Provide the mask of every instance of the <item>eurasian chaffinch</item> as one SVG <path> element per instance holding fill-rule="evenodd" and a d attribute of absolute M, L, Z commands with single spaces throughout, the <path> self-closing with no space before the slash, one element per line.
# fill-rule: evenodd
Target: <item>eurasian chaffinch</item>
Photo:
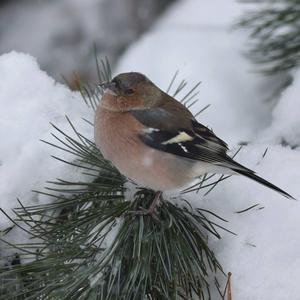
<path fill-rule="evenodd" d="M 109 82 L 100 84 L 105 91 L 97 109 L 95 119 L 95 141 L 104 157 L 112 162 L 122 174 L 142 185 L 157 191 L 153 202 L 147 212 L 152 213 L 163 191 L 181 187 L 192 181 L 196 178 L 206 173 L 240 174 L 252 179 L 276 191 L 289 198 L 294 198 L 286 192 L 257 175 L 251 170 L 236 162 L 227 155 L 228 146 L 209 129 L 198 122 L 187 108 L 182 104 L 161 90 L 143 74 L 134 72 L 119 74 Z"/>

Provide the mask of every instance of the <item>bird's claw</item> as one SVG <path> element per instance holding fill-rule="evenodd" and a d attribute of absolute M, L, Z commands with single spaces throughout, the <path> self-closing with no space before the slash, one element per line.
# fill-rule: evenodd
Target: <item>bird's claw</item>
<path fill-rule="evenodd" d="M 154 209 L 151 208 L 151 207 L 147 209 L 143 207 L 141 207 L 140 205 L 139 210 L 131 211 L 127 212 L 134 215 L 138 215 L 151 216 L 154 220 L 159 221 L 159 219 Z"/>

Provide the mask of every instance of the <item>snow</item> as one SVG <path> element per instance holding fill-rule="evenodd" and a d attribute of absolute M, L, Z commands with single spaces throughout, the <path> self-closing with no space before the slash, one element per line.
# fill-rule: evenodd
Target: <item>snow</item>
<path fill-rule="evenodd" d="M 297 147 L 300 143 L 300 113 L 299 106 L 300 72 L 293 73 L 294 83 L 278 97 L 272 96 L 277 84 L 282 78 L 265 77 L 253 71 L 254 67 L 242 56 L 246 39 L 245 31 L 233 31 L 232 26 L 242 12 L 243 5 L 232 0 L 227 2 L 186 0 L 175 4 L 150 31 L 128 49 L 121 59 L 115 73 L 133 71 L 142 72 L 160 87 L 166 89 L 175 71 L 179 69 L 179 77 L 186 79 L 191 87 L 198 81 L 202 81 L 200 88 L 199 101 L 193 108 L 194 113 L 208 104 L 212 106 L 198 117 L 199 121 L 213 129 L 216 134 L 229 143 L 233 154 L 241 141 L 251 141 L 250 145 L 244 147 L 236 157 L 237 161 L 254 170 L 261 176 L 285 190 L 297 199 L 300 199 L 299 179 L 300 175 L 300 153 Z M 235 232 L 237 236 L 224 232 L 221 240 L 210 239 L 210 244 L 224 268 L 225 272 L 232 272 L 233 299 L 254 300 L 282 300 L 299 299 L 300 258 L 299 254 L 300 208 L 298 201 L 288 200 L 278 193 L 242 176 L 233 176 L 220 184 L 204 198 L 203 193 L 183 195 L 195 207 L 207 208 L 230 221 L 224 226 Z M 243 213 L 236 213 L 255 204 L 259 205 Z M 164 195 L 170 200 L 177 193 L 175 192 Z M 212 295 L 212 299 L 220 299 L 217 292 Z M 220 275 L 221 282 L 225 285 L 225 279 Z M 267 148 L 267 154 L 262 157 Z"/>
<path fill-rule="evenodd" d="M 277 98 L 265 102 L 273 93 L 280 78 L 268 78 L 253 72 L 253 67 L 241 54 L 246 37 L 244 31 L 232 31 L 232 25 L 242 10 L 242 5 L 231 0 L 225 2 L 215 1 L 181 0 L 171 7 L 155 26 L 137 42 L 128 49 L 120 61 L 115 73 L 133 71 L 143 72 L 162 88 L 166 88 L 175 71 L 179 69 L 181 78 L 185 78 L 191 86 L 201 79 L 199 102 L 193 108 L 194 113 L 209 103 L 213 105 L 197 118 L 200 122 L 212 128 L 217 135 L 229 143 L 233 154 L 241 140 L 251 141 L 236 157 L 237 161 L 254 170 L 260 175 L 299 199 L 300 157 L 299 147 L 300 139 L 300 118 L 298 93 L 300 82 L 300 72 L 293 73 L 294 83 Z M 288 200 L 277 193 L 241 176 L 236 176 L 224 181 L 204 198 L 203 193 L 183 195 L 193 206 L 208 209 L 230 221 L 224 226 L 235 232 L 237 237 L 223 231 L 221 240 L 210 239 L 210 244 L 226 272 L 232 272 L 233 299 L 252 300 L 300 300 L 300 258 L 299 254 L 300 206 L 298 201 Z M 13 52 L 0 56 L 0 103 L 1 107 L 0 130 L 0 206 L 8 212 L 17 205 L 17 196 L 25 205 L 48 202 L 48 198 L 29 192 L 33 189 L 42 190 L 45 181 L 59 177 L 73 179 L 82 176 L 76 169 L 63 165 L 48 156 L 55 155 L 68 159 L 67 154 L 43 144 L 38 139 L 50 140 L 51 121 L 71 135 L 71 131 L 64 117 L 66 113 L 81 132 L 87 136 L 93 135 L 91 129 L 81 118 L 93 119 L 91 113 L 84 105 L 79 94 L 56 82 L 40 69 L 35 59 L 28 55 Z M 11 242 L 23 242 L 28 238 L 14 230 L 8 236 Z M 11 224 L 6 218 L 0 217 L 0 230 Z M 129 182 L 127 196 L 131 195 L 135 186 Z M 255 204 L 259 205 L 243 213 L 236 213 Z M 219 299 L 218 293 L 213 293 L 212 299 Z M 220 276 L 221 283 L 225 284 L 224 278 Z M 267 147 L 267 154 L 262 157 Z"/>
<path fill-rule="evenodd" d="M 200 206 L 211 210 L 230 221 L 224 226 L 238 234 L 234 236 L 226 233 L 221 241 L 211 241 L 211 245 L 225 270 L 232 272 L 233 292 L 235 299 L 281 299 L 299 299 L 299 274 L 300 258 L 298 252 L 300 241 L 297 237 L 300 225 L 299 218 L 299 202 L 285 199 L 279 194 L 245 178 L 237 176 L 225 181 L 206 197 Z M 256 170 L 258 174 L 290 192 L 294 196 L 299 199 L 300 195 L 298 183 L 300 175 L 300 169 L 295 166 L 300 166 L 300 157 L 299 152 L 278 145 L 270 147 L 264 159 L 261 154 L 268 145 L 253 145 L 244 148 L 238 156 L 238 161 Z M 190 195 L 189 200 L 195 206 L 199 206 L 201 198 Z M 240 214 L 235 213 L 255 204 L 259 204 L 256 208 Z M 280 172 L 277 170 L 280 165 Z"/>
<path fill-rule="evenodd" d="M 25 205 L 44 203 L 50 201 L 48 197 L 32 193 L 31 190 L 42 190 L 47 180 L 53 180 L 57 178 L 78 178 L 82 176 L 78 171 L 53 159 L 49 155 L 54 155 L 66 159 L 71 159 L 70 155 L 43 143 L 38 139 L 55 142 L 49 133 L 54 131 L 49 122 L 51 122 L 71 135 L 72 131 L 64 115 L 69 115 L 70 120 L 75 122 L 79 131 L 88 136 L 92 136 L 92 128 L 80 118 L 91 118 L 91 114 L 86 107 L 79 94 L 71 91 L 65 86 L 57 83 L 43 71 L 41 71 L 35 59 L 28 55 L 12 52 L 0 56 L 0 104 L 1 108 L 0 129 L 0 138 L 1 142 L 0 153 L 0 206 L 10 215 L 13 208 L 18 207 L 17 198 Z M 10 242 L 19 242 L 26 241 L 27 237 L 23 232 L 19 233 L 13 229 L 7 236 Z M 12 224 L 7 218 L 0 216 L 0 231 L 8 227 Z"/>
<path fill-rule="evenodd" d="M 300 72 L 299 70 L 295 72 L 294 77 L 293 84 L 286 89 L 282 94 L 279 100 L 272 113 L 272 121 L 271 125 L 262 132 L 260 136 L 260 140 L 264 142 L 274 143 L 278 143 L 285 142 L 293 146 L 298 146 L 299 148 L 300 142 L 300 100 L 299 96 L 300 84 Z"/>

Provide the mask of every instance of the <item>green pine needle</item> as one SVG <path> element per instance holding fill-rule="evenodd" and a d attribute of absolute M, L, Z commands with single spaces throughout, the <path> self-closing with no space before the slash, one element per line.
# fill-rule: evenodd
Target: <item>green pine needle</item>
<path fill-rule="evenodd" d="M 250 41 L 249 43 L 250 49 L 247 53 L 251 60 L 260 66 L 261 71 L 268 74 L 276 74 L 292 70 L 299 66 L 300 62 L 300 4 L 299 0 L 240 0 L 246 4 L 253 4 L 251 10 L 247 10 L 241 18 L 238 24 L 239 27 L 250 29 Z M 283 83 L 282 89 L 291 82 L 289 78 L 288 81 Z"/>

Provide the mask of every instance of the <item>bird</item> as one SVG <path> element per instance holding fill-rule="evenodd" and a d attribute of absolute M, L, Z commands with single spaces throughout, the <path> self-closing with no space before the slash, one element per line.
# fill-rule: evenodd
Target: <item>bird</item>
<path fill-rule="evenodd" d="M 172 97 L 158 87 L 143 74 L 138 72 L 129 72 L 119 74 L 109 81 L 100 83 L 103 93 L 102 99 L 100 100 L 95 113 L 94 130 L 95 143 L 105 159 L 109 160 L 123 175 L 144 187 L 149 188 L 155 191 L 155 196 L 149 208 L 143 211 L 147 214 L 153 214 L 160 201 L 163 192 L 180 188 L 207 173 L 232 174 L 243 175 L 265 186 L 278 192 L 288 198 L 294 199 L 291 195 L 273 184 L 255 174 L 255 172 L 232 159 L 227 153 L 229 149 L 227 144 L 223 140 L 216 136 L 212 130 L 199 123 L 190 111 L 183 104 Z"/>

